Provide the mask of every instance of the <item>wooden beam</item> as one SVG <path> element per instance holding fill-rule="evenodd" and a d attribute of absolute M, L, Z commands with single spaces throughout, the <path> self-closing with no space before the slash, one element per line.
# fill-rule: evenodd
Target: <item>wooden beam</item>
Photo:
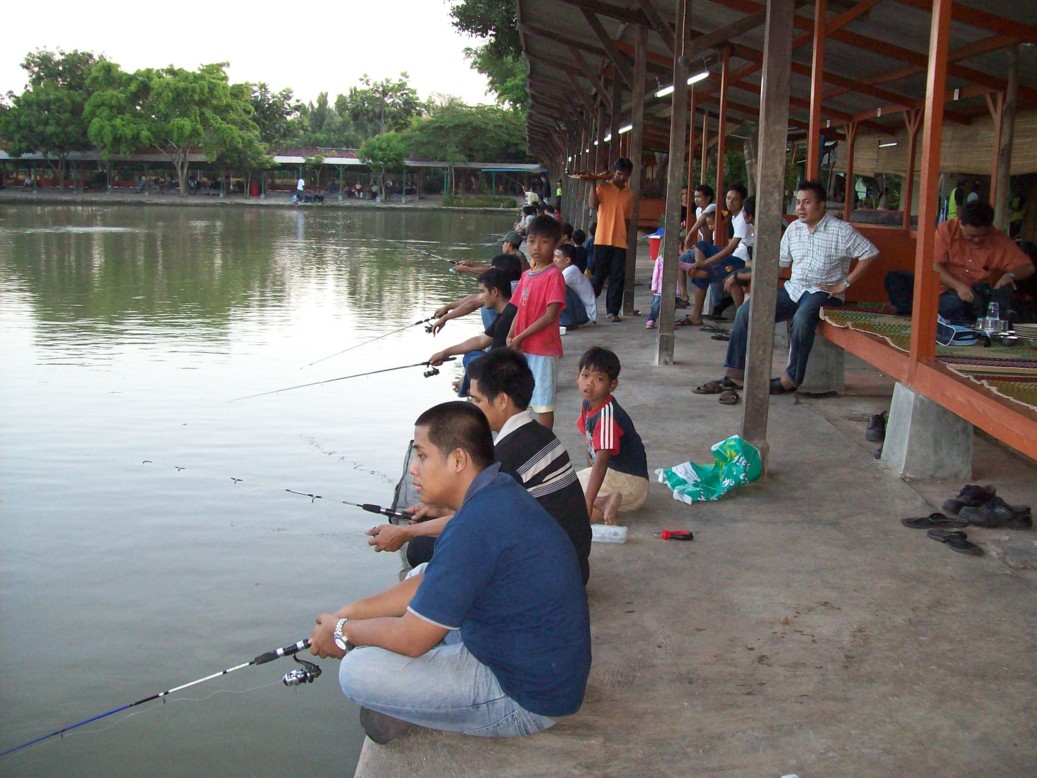
<path fill-rule="evenodd" d="M 628 184 L 633 192 L 633 211 L 628 232 L 628 239 L 625 263 L 625 274 L 623 294 L 623 313 L 627 316 L 633 315 L 637 243 L 637 227 L 639 216 L 641 172 L 642 140 L 644 121 L 644 87 L 647 57 L 647 28 L 643 25 L 637 25 L 635 32 L 635 50 L 633 80 L 638 86 L 632 90 L 632 114 L 631 119 L 632 129 L 629 135 L 629 156 L 633 163 L 633 171 Z"/>
<path fill-rule="evenodd" d="M 571 48 L 575 50 L 580 50 L 598 56 L 605 56 L 605 51 L 601 48 L 581 39 L 568 38 L 556 32 L 536 26 L 523 23 L 519 23 L 519 28 L 522 33 L 527 36 L 539 37 Z"/>
<path fill-rule="evenodd" d="M 952 18 L 971 26 L 998 33 L 1012 36 L 1017 43 L 1027 42 L 1037 44 L 1037 25 L 1027 24 L 1014 19 L 1010 19 L 976 8 L 956 3 L 952 9 Z M 902 4 L 914 7 L 927 12 L 932 11 L 932 0 L 897 0 Z"/>
<path fill-rule="evenodd" d="M 729 43 L 733 38 L 755 29 L 765 23 L 766 15 L 766 9 L 762 9 L 726 26 L 707 33 L 697 35 L 692 41 L 685 54 L 686 58 L 698 57 L 705 52 Z"/>
<path fill-rule="evenodd" d="M 761 84 L 761 104 L 756 216 L 761 224 L 780 225 L 785 215 L 784 186 L 790 86 L 791 34 L 795 10 L 794 0 L 770 0 L 765 31 L 765 62 Z M 741 436 L 760 450 L 766 473 L 768 457 L 767 429 L 770 399 L 769 394 L 773 348 L 773 328 L 777 294 L 778 266 L 776 261 L 753 262 L 752 277 L 753 297 L 750 310 Z M 780 252 L 780 233 L 775 229 L 763 229 L 757 234 L 756 257 L 777 257 Z"/>
<path fill-rule="evenodd" d="M 635 87 L 629 73 L 629 65 L 616 47 L 600 21 L 594 13 L 585 9 L 581 9 L 584 16 L 605 52 L 615 68 L 633 91 Z M 643 83 L 635 88 L 643 90 Z"/>
<path fill-rule="evenodd" d="M 952 0 L 934 0 L 926 84 L 926 104 L 923 123 L 921 182 L 915 260 L 915 285 L 913 299 L 913 319 L 910 345 L 909 386 L 914 389 L 913 383 L 919 363 L 933 360 L 935 352 L 936 318 L 938 311 L 938 277 L 932 267 L 935 244 L 935 232 L 939 207 L 938 198 L 939 173 L 942 138 L 944 97 L 946 86 Z"/>
<path fill-rule="evenodd" d="M 827 0 L 815 0 L 815 11 L 812 60 L 810 71 L 811 85 L 810 91 L 808 144 L 806 166 L 806 179 L 818 181 L 820 168 L 820 140 L 822 96 L 824 81 L 824 57 L 825 35 L 824 25 L 827 12 Z"/>
<path fill-rule="evenodd" d="M 907 160 L 903 195 L 902 196 L 901 208 L 903 212 L 902 230 L 909 232 L 911 228 L 911 213 L 914 195 L 914 181 L 916 149 L 918 132 L 920 128 L 921 111 L 916 109 L 905 112 L 904 116 L 907 133 Z"/>
<path fill-rule="evenodd" d="M 1012 46 L 1009 50 L 1008 75 L 1007 87 L 999 117 L 998 142 L 994 149 L 995 163 L 990 195 L 995 211 L 995 225 L 1003 231 L 1008 232 L 1009 212 L 1008 204 L 1010 193 L 1010 178 L 1015 119 L 1018 100 L 1018 75 L 1019 65 L 1018 46 Z"/>
<path fill-rule="evenodd" d="M 665 20 L 653 0 L 637 0 L 638 4 L 653 30 L 658 34 L 663 43 L 673 55 L 676 51 L 674 30 Z M 679 4 L 683 0 L 678 0 Z"/>
<path fill-rule="evenodd" d="M 647 24 L 649 20 L 644 13 L 633 8 L 629 8 L 598 0 L 559 0 L 564 4 L 579 8 L 583 11 L 617 19 L 625 22 L 637 24 Z"/>
<path fill-rule="evenodd" d="M 718 246 L 727 246 L 727 223 L 723 215 L 722 205 L 725 201 L 724 187 L 727 99 L 729 88 L 728 82 L 730 67 L 730 46 L 725 46 L 721 53 L 721 73 L 720 102 L 718 118 L 717 153 L 717 164 L 715 186 L 717 204 L 713 243 Z"/>

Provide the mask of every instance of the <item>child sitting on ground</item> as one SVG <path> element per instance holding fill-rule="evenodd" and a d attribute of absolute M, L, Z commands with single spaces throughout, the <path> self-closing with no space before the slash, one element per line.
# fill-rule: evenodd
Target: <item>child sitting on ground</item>
<path fill-rule="evenodd" d="M 615 525 L 617 511 L 634 511 L 643 506 L 648 494 L 648 471 L 644 446 L 630 418 L 611 395 L 618 385 L 620 362 L 615 352 L 595 346 L 582 355 L 579 363 L 578 386 L 583 398 L 582 409 L 577 425 L 587 442 L 589 467 L 577 473 L 584 491 L 591 520 Z"/>
<path fill-rule="evenodd" d="M 575 246 L 563 243 L 554 250 L 554 263 L 562 272 L 566 287 L 566 304 L 560 316 L 560 325 L 568 330 L 576 330 L 581 324 L 596 323 L 596 300 L 591 282 L 574 263 Z"/>
<path fill-rule="evenodd" d="M 524 352 L 535 379 L 535 390 L 529 407 L 537 413 L 539 422 L 549 429 L 553 428 L 558 363 L 563 353 L 558 319 L 566 301 L 566 285 L 561 272 L 553 263 L 553 254 L 562 237 L 561 223 L 545 213 L 531 222 L 527 236 L 527 246 L 531 268 L 523 274 L 512 296 L 512 302 L 518 309 L 507 340 L 507 346 Z"/>

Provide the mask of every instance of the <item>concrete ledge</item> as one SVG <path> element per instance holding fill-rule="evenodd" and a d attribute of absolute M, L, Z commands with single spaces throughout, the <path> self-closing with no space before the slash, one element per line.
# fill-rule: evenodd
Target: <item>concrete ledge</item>
<path fill-rule="evenodd" d="M 971 478 L 972 462 L 973 426 L 936 403 L 897 382 L 894 391 L 883 448 L 882 462 L 901 477 L 914 479 Z"/>

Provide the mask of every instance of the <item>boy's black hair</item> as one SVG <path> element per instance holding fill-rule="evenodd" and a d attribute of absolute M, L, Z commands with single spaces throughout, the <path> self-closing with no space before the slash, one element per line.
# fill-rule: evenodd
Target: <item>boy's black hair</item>
<path fill-rule="evenodd" d="M 620 374 L 621 366 L 618 357 L 613 351 L 600 347 L 592 347 L 581 356 L 578 367 L 580 371 L 588 368 L 606 373 L 610 380 L 617 380 Z"/>
<path fill-rule="evenodd" d="M 486 416 L 475 406 L 466 402 L 454 401 L 436 405 L 422 413 L 415 422 L 415 427 L 427 427 L 429 440 L 439 451 L 444 458 L 457 449 L 462 449 L 468 453 L 476 467 L 483 470 L 494 461 L 493 437 Z"/>
<path fill-rule="evenodd" d="M 554 214 L 555 210 L 554 206 L 549 204 L 545 204 L 543 207 L 544 212 L 547 213 Z"/>
<path fill-rule="evenodd" d="M 573 242 L 578 245 L 582 245 L 587 239 L 587 234 L 581 229 L 577 229 L 573 231 L 572 236 Z"/>
<path fill-rule="evenodd" d="M 712 203 L 715 199 L 715 191 L 709 185 L 705 184 L 699 184 L 694 188 L 694 192 L 701 193 L 707 196 Z"/>
<path fill-rule="evenodd" d="M 562 253 L 565 256 L 571 261 L 573 261 L 575 257 L 575 248 L 573 244 L 567 244 L 563 243 L 556 247 L 555 251 Z"/>
<path fill-rule="evenodd" d="M 825 188 L 820 182 L 811 180 L 805 180 L 798 182 L 797 191 L 809 191 L 816 195 L 817 199 L 823 202 L 827 202 L 827 194 Z"/>
<path fill-rule="evenodd" d="M 633 163 L 629 158 L 623 157 L 618 157 L 612 165 L 613 170 L 622 171 L 629 173 L 633 172 Z"/>
<path fill-rule="evenodd" d="M 480 393 L 491 403 L 501 393 L 509 397 L 518 409 L 525 410 L 531 401 L 535 385 L 535 380 L 525 357 L 521 352 L 505 347 L 492 349 L 484 356 L 470 363 L 468 369 L 470 379 L 477 381 Z"/>
<path fill-rule="evenodd" d="M 743 215 L 748 217 L 749 216 L 755 217 L 755 210 L 756 200 L 755 196 L 750 196 L 744 199 L 742 210 Z"/>
<path fill-rule="evenodd" d="M 527 236 L 531 236 L 538 235 L 550 238 L 557 242 L 561 240 L 562 234 L 561 224 L 557 220 L 550 216 L 543 214 L 533 219 L 527 230 Z"/>
<path fill-rule="evenodd" d="M 731 184 L 726 187 L 726 192 L 734 191 L 738 193 L 743 201 L 747 198 L 748 194 L 747 189 L 743 185 L 739 184 Z"/>
<path fill-rule="evenodd" d="M 564 222 L 562 225 L 562 235 L 571 238 L 574 233 L 574 228 L 572 224 L 568 222 Z"/>
<path fill-rule="evenodd" d="M 501 271 L 503 275 L 507 278 L 509 282 L 519 280 L 522 272 L 522 266 L 521 261 L 515 253 L 499 254 L 491 260 L 491 267 Z"/>
<path fill-rule="evenodd" d="M 974 201 L 970 203 L 966 203 L 959 213 L 959 220 L 961 224 L 976 227 L 989 227 L 993 224 L 994 218 L 994 210 L 986 201 Z"/>
<path fill-rule="evenodd" d="M 501 270 L 492 267 L 479 275 L 477 281 L 491 291 L 496 289 L 503 299 L 510 300 L 512 293 L 511 279 L 507 277 Z"/>
<path fill-rule="evenodd" d="M 527 216 L 532 215 L 537 213 L 537 209 L 536 205 L 531 204 L 529 205 L 525 205 L 522 209 L 522 213 Z"/>

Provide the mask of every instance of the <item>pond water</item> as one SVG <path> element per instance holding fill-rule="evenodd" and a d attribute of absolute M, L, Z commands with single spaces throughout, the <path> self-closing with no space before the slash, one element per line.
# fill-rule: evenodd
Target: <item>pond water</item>
<path fill-rule="evenodd" d="M 478 317 L 452 323 L 435 341 L 415 322 L 476 285 L 447 272 L 446 258 L 490 258 L 511 217 L 442 212 L 267 208 L 27 206 L 0 207 L 0 446 L 0 751 L 308 637 L 315 615 L 395 583 L 400 558 L 370 551 L 363 533 L 378 519 L 340 501 L 390 503 L 416 416 L 429 405 L 450 399 L 451 368 L 429 379 L 419 367 L 231 402 L 244 395 L 422 361 L 437 348 L 479 331 Z M 354 708 L 338 690 L 336 661 L 321 662 L 325 674 L 313 684 L 289 690 L 280 681 L 295 663 L 285 659 L 242 670 L 91 724 L 0 759 L 3 775 L 103 775 L 151 772 L 163 775 L 352 775 L 363 738 Z M 335 357 L 330 355 L 395 330 L 393 334 Z M 285 490 L 322 495 L 317 501 Z"/>

